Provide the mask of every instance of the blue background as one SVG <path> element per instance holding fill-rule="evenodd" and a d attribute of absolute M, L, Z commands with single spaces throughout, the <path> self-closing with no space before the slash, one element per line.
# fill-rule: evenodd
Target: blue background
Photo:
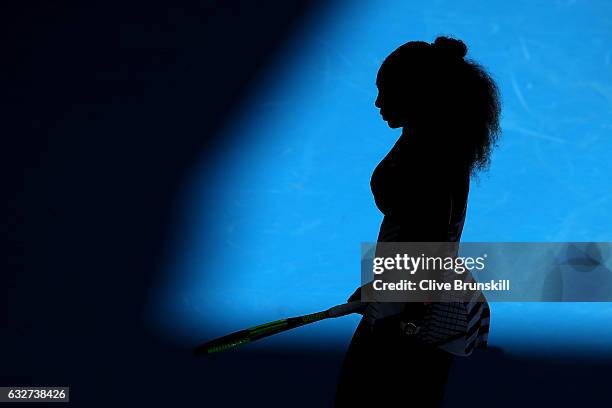
<path fill-rule="evenodd" d="M 203 157 L 184 182 L 179 223 L 165 275 L 157 282 L 157 329 L 170 337 L 193 343 L 231 331 L 279 318 L 313 312 L 344 301 L 359 283 L 359 243 L 375 241 L 382 216 L 374 205 L 369 188 L 370 173 L 400 135 L 382 122 L 374 105 L 376 72 L 384 58 L 396 47 L 409 40 L 432 41 L 438 34 L 460 37 L 469 47 L 468 57 L 482 64 L 499 84 L 503 102 L 502 137 L 489 171 L 473 181 L 463 241 L 532 241 L 537 242 L 612 241 L 610 202 L 612 107 L 612 3 L 604 1 L 490 2 L 463 1 L 389 2 L 338 2 L 303 21 L 267 69 L 255 79 L 254 88 L 217 133 L 229 141 L 216 157 Z M 514 355 L 608 354 L 612 352 L 612 307 L 605 303 L 497 304 L 493 304 L 490 344 Z M 302 328 L 255 344 L 256 349 L 288 345 L 340 349 L 347 345 L 358 318 L 349 317 Z"/>

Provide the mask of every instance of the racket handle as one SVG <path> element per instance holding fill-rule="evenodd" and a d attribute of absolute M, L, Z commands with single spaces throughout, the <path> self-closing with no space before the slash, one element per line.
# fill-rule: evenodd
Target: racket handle
<path fill-rule="evenodd" d="M 335 306 L 327 310 L 327 313 L 330 318 L 334 318 L 343 316 L 354 313 L 362 313 L 366 305 L 359 301 L 355 301 Z"/>

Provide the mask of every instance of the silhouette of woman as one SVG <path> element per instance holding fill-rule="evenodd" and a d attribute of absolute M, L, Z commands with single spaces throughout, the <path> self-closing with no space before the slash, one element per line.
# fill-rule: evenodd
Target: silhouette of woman
<path fill-rule="evenodd" d="M 377 75 L 378 96 L 375 103 L 390 128 L 403 128 L 402 134 L 390 151 L 373 172 L 371 186 L 377 207 L 384 215 L 377 242 L 459 242 L 466 214 L 470 177 L 487 167 L 499 133 L 500 102 L 496 85 L 483 68 L 472 60 L 466 60 L 467 47 L 461 40 L 438 36 L 434 43 L 415 41 L 404 44 L 386 58 Z M 469 355 L 473 349 L 487 344 L 489 309 L 483 297 L 480 302 L 467 304 L 369 303 L 348 349 L 339 380 L 336 397 L 336 407 L 437 406 L 441 403 L 446 380 L 454 355 Z M 450 316 L 463 325 L 458 336 L 436 332 L 437 337 L 408 334 L 401 329 L 402 316 L 418 317 L 426 329 L 439 323 L 441 318 Z M 359 288 L 348 300 L 360 300 Z"/>

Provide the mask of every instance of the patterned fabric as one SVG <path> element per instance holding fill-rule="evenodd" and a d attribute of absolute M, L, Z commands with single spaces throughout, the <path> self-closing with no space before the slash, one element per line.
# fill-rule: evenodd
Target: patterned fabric
<path fill-rule="evenodd" d="M 438 302 L 429 304 L 420 323 L 421 327 L 417 335 L 423 342 L 437 346 L 455 355 L 464 356 L 470 355 L 475 348 L 486 348 L 488 338 L 490 315 L 490 309 L 482 291 L 473 291 L 468 302 L 463 299 L 453 302 Z M 476 282 L 469 272 L 463 278 L 463 282 L 470 283 Z M 444 281 L 450 281 L 451 277 L 445 274 Z M 452 275 L 453 271 L 448 273 Z"/>
<path fill-rule="evenodd" d="M 477 348 L 485 348 L 487 344 L 489 328 L 490 310 L 483 295 L 479 293 L 480 298 L 470 302 L 440 302 L 430 304 L 421 323 L 421 327 L 417 335 L 420 340 L 426 343 L 435 345 L 446 351 L 459 356 L 468 356 Z"/>

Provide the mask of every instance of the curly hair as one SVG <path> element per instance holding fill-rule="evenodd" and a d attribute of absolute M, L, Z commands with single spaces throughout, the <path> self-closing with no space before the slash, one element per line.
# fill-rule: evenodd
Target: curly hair
<path fill-rule="evenodd" d="M 462 40 L 440 36 L 432 43 L 417 41 L 408 42 L 395 50 L 385 59 L 378 73 L 377 84 L 380 91 L 377 106 L 381 107 L 381 113 L 386 110 L 396 117 L 400 126 L 416 129 L 429 129 L 428 134 L 435 135 L 431 141 L 445 150 L 467 167 L 472 175 L 488 168 L 492 149 L 496 146 L 500 133 L 500 123 L 501 105 L 499 91 L 494 81 L 482 66 L 470 59 L 466 59 L 467 47 Z"/>

